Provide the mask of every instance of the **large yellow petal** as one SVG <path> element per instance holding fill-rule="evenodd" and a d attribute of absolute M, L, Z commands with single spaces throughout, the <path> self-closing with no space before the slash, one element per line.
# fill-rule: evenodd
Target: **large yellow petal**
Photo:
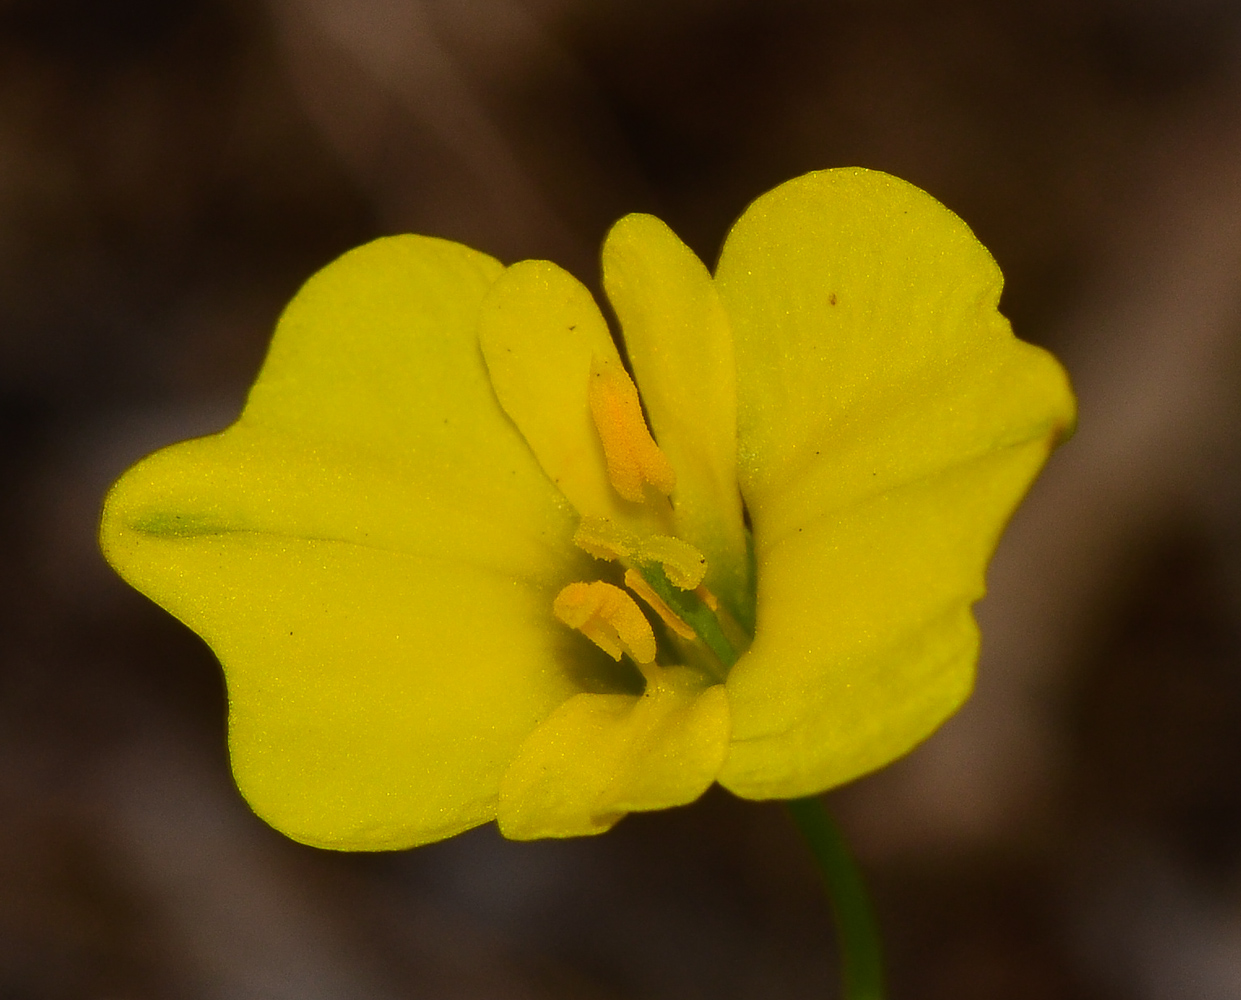
<path fill-rule="evenodd" d="M 605 832 L 629 812 L 669 808 L 696 800 L 714 782 L 729 747 L 729 704 L 722 685 L 703 686 L 701 674 L 676 666 L 659 672 L 660 678 L 648 682 L 643 695 L 580 694 L 565 702 L 529 737 L 502 782 L 498 821 L 502 832 L 511 839 L 578 836 Z"/>
<path fill-rule="evenodd" d="M 620 220 L 607 235 L 602 254 L 604 286 L 621 324 L 627 350 L 656 439 L 677 472 L 677 485 L 672 495 L 677 535 L 695 545 L 708 559 L 707 585 L 743 621 L 749 601 L 749 570 L 741 502 L 736 479 L 736 407 L 735 364 L 729 324 L 708 271 L 689 248 L 658 218 L 634 213 Z"/>
<path fill-rule="evenodd" d="M 983 594 L 982 570 L 1009 513 L 1048 454 L 1045 442 L 1033 442 L 994 453 L 842 510 L 825 510 L 773 545 L 763 544 L 759 557 L 758 630 L 753 644 L 726 680 L 733 711 L 733 744 L 719 781 L 731 790 L 748 798 L 788 798 L 817 793 L 880 767 L 911 749 L 962 704 L 972 688 L 979 636 L 969 606 Z"/>
<path fill-rule="evenodd" d="M 259 815 L 297 839 L 322 846 L 357 849 L 404 847 L 449 835 L 494 817 L 500 778 L 525 738 L 556 706 L 583 687 L 571 670 L 592 671 L 597 656 L 553 620 L 550 607 L 556 592 L 590 562 L 571 545 L 574 513 L 544 475 L 496 401 L 475 338 L 478 306 L 500 267 L 495 261 L 458 245 L 416 236 L 381 240 L 348 254 L 311 279 L 286 310 L 241 420 L 224 434 L 165 449 L 131 469 L 109 495 L 100 536 L 106 556 L 124 577 L 203 635 L 225 666 L 230 702 L 230 745 L 237 782 Z"/>
<path fill-rule="evenodd" d="M 970 605 L 982 595 L 985 563 L 1010 512 L 1073 417 L 1073 399 L 1063 372 L 1049 354 L 1016 340 L 997 308 L 1002 279 L 991 257 L 958 218 L 923 192 L 888 175 L 853 169 L 808 174 L 769 192 L 748 209 L 727 239 L 716 279 L 734 334 L 738 374 L 739 480 L 753 524 L 758 577 L 758 618 L 755 643 L 728 677 L 735 742 L 721 782 L 750 797 L 801 795 L 828 787 L 888 762 L 926 736 L 969 692 L 977 646 Z"/>

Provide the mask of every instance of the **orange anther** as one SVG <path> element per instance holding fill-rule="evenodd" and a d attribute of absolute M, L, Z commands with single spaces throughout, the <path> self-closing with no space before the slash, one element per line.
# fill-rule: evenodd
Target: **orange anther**
<path fill-rule="evenodd" d="M 595 355 L 592 359 L 588 396 L 591 412 L 603 446 L 611 484 L 623 498 L 636 502 L 644 501 L 644 487 L 648 483 L 664 495 L 669 495 L 675 487 L 675 473 L 667 458 L 652 439 L 642 414 L 636 387 L 626 371 L 614 361 Z"/>
<path fill-rule="evenodd" d="M 651 625 L 633 598 L 620 588 L 602 581 L 572 583 L 562 589 L 553 602 L 553 612 L 561 622 L 580 631 L 617 661 L 626 652 L 639 664 L 649 664 L 655 659 L 656 645 Z"/>

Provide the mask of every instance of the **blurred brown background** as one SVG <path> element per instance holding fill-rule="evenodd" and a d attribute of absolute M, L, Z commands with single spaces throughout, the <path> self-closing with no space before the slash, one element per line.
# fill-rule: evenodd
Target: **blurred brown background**
<path fill-rule="evenodd" d="M 782 810 L 713 793 L 691 808 L 629 819 L 604 839 L 509 845 L 488 828 L 405 855 L 339 856 L 291 845 L 251 816 L 228 781 L 219 668 L 198 639 L 109 574 L 92 538 L 103 490 L 126 465 L 155 446 L 227 425 L 239 409 L 279 309 L 305 277 L 347 247 L 405 229 L 459 239 L 506 259 L 549 256 L 597 284 L 597 245 L 610 222 L 629 210 L 659 213 L 709 262 L 746 201 L 803 170 L 853 163 L 892 171 L 926 188 L 964 217 L 998 258 L 1008 278 L 1004 307 L 1023 336 L 1059 351 L 1081 394 L 1081 424 L 1015 521 L 992 568 L 979 691 L 964 713 L 906 761 L 831 796 L 873 880 L 897 998 L 1241 998 L 1241 5 L 1222 0 L 421 0 L 0 0 L 0 1000 L 79 998 L 461 998 L 810 998 L 836 995 L 831 925 L 809 864 Z"/>

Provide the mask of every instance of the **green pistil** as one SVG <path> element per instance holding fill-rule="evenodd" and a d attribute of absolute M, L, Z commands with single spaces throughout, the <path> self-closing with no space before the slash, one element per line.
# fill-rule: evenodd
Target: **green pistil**
<path fill-rule="evenodd" d="M 660 564 L 652 563 L 637 567 L 643 578 L 674 613 L 693 629 L 699 638 L 720 662 L 725 673 L 734 665 L 737 659 L 737 654 L 725 635 L 716 616 L 695 591 L 681 590 L 672 585 Z"/>

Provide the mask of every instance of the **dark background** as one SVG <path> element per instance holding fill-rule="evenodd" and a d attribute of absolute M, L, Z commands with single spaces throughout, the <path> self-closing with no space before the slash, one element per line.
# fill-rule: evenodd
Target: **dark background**
<path fill-rule="evenodd" d="M 966 710 L 912 757 L 831 797 L 873 880 L 896 998 L 1241 998 L 1241 93 L 1241 7 L 1231 0 L 662 0 L 0 0 L 0 998 L 609 998 L 810 998 L 836 995 L 831 925 L 808 861 L 779 805 L 742 803 L 716 790 L 690 808 L 628 819 L 606 838 L 519 846 L 486 829 L 404 855 L 340 856 L 290 844 L 251 816 L 228 780 L 219 668 L 197 638 L 112 576 L 93 538 L 103 490 L 131 461 L 160 444 L 225 426 L 238 412 L 278 311 L 304 278 L 344 249 L 377 235 L 406 229 L 459 239 L 506 259 L 550 256 L 596 285 L 598 244 L 609 223 L 629 210 L 656 211 L 708 261 L 749 199 L 806 169 L 857 163 L 913 180 L 965 217 L 1008 275 L 1004 305 L 1020 334 L 1061 354 L 1081 395 L 1081 432 L 1053 461 L 1008 533 L 991 571 L 979 691 Z"/>

